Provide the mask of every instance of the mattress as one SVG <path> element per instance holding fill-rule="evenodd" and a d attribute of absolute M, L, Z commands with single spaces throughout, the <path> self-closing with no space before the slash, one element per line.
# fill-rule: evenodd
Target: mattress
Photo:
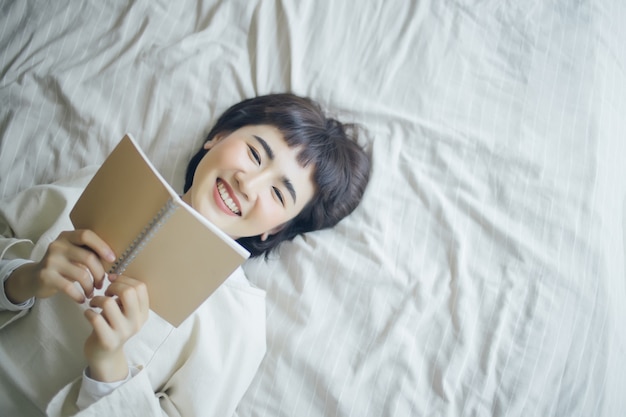
<path fill-rule="evenodd" d="M 625 272 L 626 156 L 626 3 L 618 0 L 538 1 L 444 0 L 399 1 L 222 1 L 46 2 L 26 0 L 0 4 L 0 197 L 8 198 L 31 186 L 60 179 L 87 165 L 100 164 L 125 132 L 132 133 L 167 180 L 180 191 L 186 163 L 221 112 L 241 99 L 267 93 L 289 91 L 314 98 L 340 120 L 360 124 L 359 141 L 373 157 L 372 177 L 361 206 L 335 227 L 296 238 L 266 260 L 254 259 L 244 265 L 249 280 L 267 292 L 267 356 L 236 412 L 237 416 L 621 416 L 626 412 L 626 277 Z"/>

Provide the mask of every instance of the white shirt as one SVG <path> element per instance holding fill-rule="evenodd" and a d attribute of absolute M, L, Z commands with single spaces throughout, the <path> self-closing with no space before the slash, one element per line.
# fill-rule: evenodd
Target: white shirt
<path fill-rule="evenodd" d="M 173 416 L 231 416 L 256 371 L 265 352 L 265 293 L 251 286 L 240 268 L 179 327 L 175 328 L 152 312 L 142 330 L 126 343 L 125 350 L 132 372 L 127 380 L 77 414 L 81 416 L 101 415 L 132 416 L 166 415 Z M 3 290 L 0 299 L 5 311 L 0 311 L 0 415 L 74 415 L 78 410 L 77 403 L 81 386 L 85 384 L 83 374 L 86 365 L 83 353 L 84 341 L 91 331 L 83 313 L 85 307 L 62 295 L 36 301 L 32 308 L 19 311 L 8 311 Z M 68 214 L 94 170 L 90 169 L 63 183 L 33 187 L 7 202 L 0 203 L 0 260 L 21 259 L 40 260 L 49 244 L 61 231 L 72 229 Z M 0 268 L 8 270 L 16 266 L 3 261 Z M 96 384 L 87 390 L 97 390 L 103 386 Z"/>

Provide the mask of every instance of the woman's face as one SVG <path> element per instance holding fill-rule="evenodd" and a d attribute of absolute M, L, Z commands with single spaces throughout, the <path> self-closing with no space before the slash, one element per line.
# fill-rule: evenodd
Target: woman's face
<path fill-rule="evenodd" d="M 229 134 L 217 137 L 203 146 L 209 150 L 200 162 L 195 172 L 192 185 L 182 198 L 210 221 L 233 238 L 247 237 L 261 235 L 262 239 L 280 230 L 280 226 L 295 217 L 314 196 L 313 166 L 302 167 L 297 160 L 298 148 L 289 148 L 281 132 L 275 127 L 268 125 L 251 125 L 239 129 Z"/>

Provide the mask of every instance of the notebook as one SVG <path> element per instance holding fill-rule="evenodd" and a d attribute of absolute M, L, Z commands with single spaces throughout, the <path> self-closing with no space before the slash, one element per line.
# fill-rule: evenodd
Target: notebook
<path fill-rule="evenodd" d="M 103 163 L 85 189 L 70 213 L 70 217 L 76 229 L 92 229 L 108 243 L 118 257 L 114 263 L 102 262 L 109 273 L 123 274 L 147 283 L 151 309 L 174 326 L 178 326 L 186 318 L 224 282 L 232 272 L 248 258 L 249 254 L 245 249 L 185 203 L 153 166 L 131 135 L 127 133 Z"/>

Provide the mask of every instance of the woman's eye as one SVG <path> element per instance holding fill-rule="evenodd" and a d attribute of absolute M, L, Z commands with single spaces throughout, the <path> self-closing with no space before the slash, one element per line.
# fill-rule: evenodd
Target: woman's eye
<path fill-rule="evenodd" d="M 251 153 L 253 158 L 255 159 L 256 163 L 260 165 L 261 161 L 260 155 L 253 146 L 249 146 L 249 149 Z"/>
<path fill-rule="evenodd" d="M 273 190 L 278 199 L 279 199 L 280 203 L 284 206 L 284 200 L 283 196 L 281 192 L 278 188 L 274 187 L 273 186 Z"/>

